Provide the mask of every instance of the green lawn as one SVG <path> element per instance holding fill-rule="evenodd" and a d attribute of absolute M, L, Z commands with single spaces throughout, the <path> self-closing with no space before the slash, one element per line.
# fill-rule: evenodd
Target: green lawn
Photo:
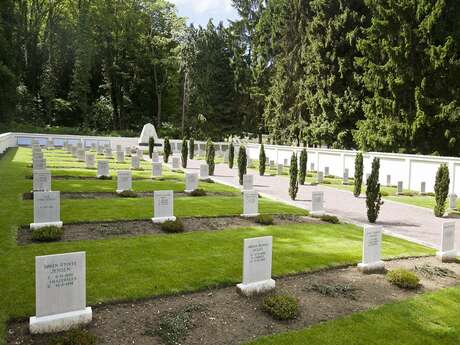
<path fill-rule="evenodd" d="M 30 181 L 24 177 L 31 174 L 26 149 L 10 150 L 0 161 L 0 181 L 9 181 L 0 185 L 0 193 L 3 199 L 3 206 L 0 210 L 0 250 L 2 257 L 0 268 L 0 294 L 2 298 L 0 305 L 0 344 L 4 343 L 6 320 L 11 317 L 27 317 L 34 314 L 34 256 L 76 251 L 87 251 L 87 291 L 88 305 L 94 305 L 102 301 L 127 300 L 236 283 L 241 280 L 243 238 L 270 235 L 274 236 L 273 275 L 280 275 L 305 271 L 342 264 L 360 262 L 362 234 L 360 229 L 352 225 L 306 224 L 283 226 L 255 227 L 215 232 L 197 232 L 172 235 L 146 236 L 90 241 L 83 241 L 16 246 L 16 233 L 18 224 L 28 224 L 32 217 L 32 202 L 21 200 L 20 194 L 30 189 Z M 140 199 L 66 200 L 62 201 L 62 217 L 64 222 L 107 219 L 138 218 L 148 218 L 152 216 L 153 202 L 149 197 Z M 185 198 L 176 198 L 175 212 L 180 215 L 193 214 L 230 214 L 240 212 L 239 197 L 188 198 L 189 203 L 185 205 Z M 391 237 L 384 237 L 383 253 L 385 257 L 409 255 L 434 254 L 431 249 Z M 289 206 L 261 199 L 262 212 L 305 212 Z"/>
<path fill-rule="evenodd" d="M 460 344 L 460 320 L 458 308 L 460 304 L 460 288 L 456 287 L 422 295 L 402 302 L 385 305 L 374 310 L 353 314 L 344 318 L 319 324 L 303 330 L 284 333 L 273 336 L 262 338 L 250 343 L 252 345 L 362 345 L 449 345 Z"/>

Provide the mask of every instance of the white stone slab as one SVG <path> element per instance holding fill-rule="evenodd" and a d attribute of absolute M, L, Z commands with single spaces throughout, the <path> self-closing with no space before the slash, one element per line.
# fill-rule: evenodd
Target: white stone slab
<path fill-rule="evenodd" d="M 422 193 L 426 193 L 426 182 L 421 182 L 421 187 L 420 192 Z"/>
<path fill-rule="evenodd" d="M 269 163 L 270 170 L 271 169 L 275 169 L 275 161 L 274 160 L 270 160 Z"/>
<path fill-rule="evenodd" d="M 347 168 L 345 168 L 343 174 L 343 182 L 342 182 L 344 185 L 348 185 L 349 183 L 349 169 Z"/>
<path fill-rule="evenodd" d="M 131 169 L 138 170 L 140 169 L 140 161 L 139 156 L 135 155 L 134 154 L 131 158 Z"/>
<path fill-rule="evenodd" d="M 324 175 L 322 171 L 318 171 L 317 174 L 317 181 L 318 183 L 322 183 L 324 179 Z"/>
<path fill-rule="evenodd" d="M 325 214 L 324 205 L 324 192 L 320 191 L 313 191 L 312 194 L 312 208 L 310 212 L 311 215 L 316 216 L 321 216 Z"/>
<path fill-rule="evenodd" d="M 116 151 L 116 158 L 118 163 L 124 163 L 125 159 L 125 157 L 124 152 L 120 150 L 121 151 Z"/>
<path fill-rule="evenodd" d="M 49 170 L 45 169 L 43 170 L 34 170 L 33 173 L 33 191 L 51 191 L 51 173 Z"/>
<path fill-rule="evenodd" d="M 403 183 L 402 181 L 398 181 L 397 186 L 397 194 L 399 194 L 403 192 Z"/>
<path fill-rule="evenodd" d="M 154 163 L 160 162 L 159 156 L 158 152 L 154 151 L 152 153 L 152 162 L 156 162 Z"/>
<path fill-rule="evenodd" d="M 249 191 L 254 189 L 254 176 L 252 175 L 247 174 L 243 175 L 243 187 L 242 185 L 243 191 Z"/>
<path fill-rule="evenodd" d="M 131 148 L 127 146 L 127 147 L 124 148 L 124 154 L 126 157 L 130 157 L 131 155 Z"/>
<path fill-rule="evenodd" d="M 154 126 L 150 123 L 149 123 L 145 125 L 144 125 L 140 136 L 138 142 L 140 144 L 144 145 L 148 145 L 150 136 L 151 137 L 153 137 L 155 142 L 158 142 L 158 138 L 157 133 Z"/>
<path fill-rule="evenodd" d="M 131 191 L 132 189 L 132 175 L 131 171 L 127 170 L 120 170 L 118 171 L 117 172 L 117 188 L 116 193 L 120 193 L 124 191 Z"/>
<path fill-rule="evenodd" d="M 95 154 L 89 153 L 88 152 L 85 154 L 85 158 L 86 168 L 91 169 L 95 168 L 96 161 L 96 157 Z"/>
<path fill-rule="evenodd" d="M 60 192 L 56 191 L 52 192 L 34 192 L 34 223 L 30 224 L 30 227 L 32 230 L 42 228 L 42 227 L 53 226 L 62 227 L 62 223 L 60 219 Z"/>
<path fill-rule="evenodd" d="M 116 147 L 116 151 L 118 152 L 122 152 L 122 145 L 121 144 L 117 144 Z"/>
<path fill-rule="evenodd" d="M 237 285 L 237 291 L 247 296 L 253 295 L 266 292 L 275 288 L 275 281 L 271 278 L 272 268 L 272 236 L 263 237 L 244 239 L 243 262 L 243 282 Z"/>
<path fill-rule="evenodd" d="M 38 158 L 33 161 L 33 170 L 42 170 L 46 169 L 46 159 L 42 158 Z"/>
<path fill-rule="evenodd" d="M 98 144 L 97 147 L 96 152 L 97 150 L 97 154 L 101 155 L 104 154 L 104 150 L 103 146 Z"/>
<path fill-rule="evenodd" d="M 277 173 L 278 175 L 282 175 L 284 170 L 284 165 L 282 164 L 278 164 L 277 167 Z"/>
<path fill-rule="evenodd" d="M 175 169 L 180 169 L 180 157 L 174 156 L 172 158 L 172 163 L 171 165 L 172 169 L 177 170 Z"/>
<path fill-rule="evenodd" d="M 168 220 L 175 220 L 176 218 L 173 214 L 173 191 L 154 191 L 154 216 L 151 221 L 155 223 L 160 223 L 164 222 Z"/>
<path fill-rule="evenodd" d="M 456 203 L 457 205 L 457 195 L 454 193 L 450 193 L 448 197 L 449 197 L 449 208 L 451 209 L 455 209 L 457 208 Z"/>
<path fill-rule="evenodd" d="M 86 153 L 84 149 L 78 149 L 76 153 L 77 160 L 83 162 L 85 161 L 85 155 Z"/>
<path fill-rule="evenodd" d="M 289 159 L 285 158 L 283 161 L 285 167 L 286 167 L 290 165 L 289 163 Z"/>
<path fill-rule="evenodd" d="M 85 252 L 70 253 L 42 256 L 37 256 L 35 260 L 36 294 L 36 316 L 30 318 L 30 330 L 32 334 L 37 333 L 56 332 L 66 330 L 79 324 L 87 323 L 91 321 L 92 315 L 91 308 L 86 308 L 86 257 Z"/>
<path fill-rule="evenodd" d="M 97 163 L 98 167 L 97 168 L 97 177 L 99 178 L 103 176 L 108 177 L 110 177 L 109 165 L 109 161 L 107 160 L 98 160 Z"/>
<path fill-rule="evenodd" d="M 455 245 L 455 221 L 449 221 L 443 223 L 442 230 L 441 245 L 441 249 L 436 254 L 439 259 L 443 262 L 452 262 L 456 261 L 457 251 Z"/>
<path fill-rule="evenodd" d="M 388 174 L 386 178 L 386 186 L 389 186 L 387 187 L 391 186 L 391 175 Z"/>
<path fill-rule="evenodd" d="M 328 166 L 327 166 L 325 167 L 324 168 L 324 176 L 329 176 L 330 174 L 330 170 Z"/>
<path fill-rule="evenodd" d="M 365 226 L 363 236 L 363 248 L 362 263 L 358 264 L 358 269 L 365 273 L 380 272 L 384 270 L 384 264 L 381 258 L 382 226 Z"/>
<path fill-rule="evenodd" d="M 240 216 L 247 217 L 253 217 L 259 215 L 258 204 L 258 192 L 254 190 L 247 190 L 243 191 L 243 214 Z"/>
<path fill-rule="evenodd" d="M 185 176 L 185 192 L 188 193 L 189 193 L 197 189 L 198 187 L 199 181 L 198 174 L 196 173 L 186 173 Z"/>
<path fill-rule="evenodd" d="M 104 151 L 105 158 L 110 159 L 111 159 L 113 155 L 112 153 L 112 149 L 110 148 L 105 148 Z"/>
<path fill-rule="evenodd" d="M 204 163 L 205 164 L 200 164 L 200 179 L 205 179 L 209 178 L 209 168 L 208 164 Z"/>

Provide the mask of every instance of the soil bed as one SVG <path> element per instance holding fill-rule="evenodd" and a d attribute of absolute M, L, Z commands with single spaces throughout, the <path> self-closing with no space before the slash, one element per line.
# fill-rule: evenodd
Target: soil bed
<path fill-rule="evenodd" d="M 188 327 L 183 338 L 178 340 L 181 344 L 194 345 L 209 345 L 238 344 L 263 336 L 285 331 L 299 329 L 324 321 L 338 318 L 355 312 L 362 311 L 387 303 L 402 300 L 421 293 L 459 284 L 460 265 L 455 263 L 441 263 L 434 257 L 386 261 L 387 269 L 402 268 L 413 269 L 417 266 L 427 264 L 452 270 L 457 276 L 429 278 L 420 275 L 422 285 L 417 291 L 402 290 L 387 282 L 384 275 L 365 275 L 358 272 L 355 266 L 321 271 L 276 279 L 276 292 L 288 294 L 296 297 L 300 305 L 300 315 L 293 321 L 276 321 L 261 310 L 262 296 L 247 298 L 237 294 L 234 286 L 188 294 L 154 298 L 137 302 L 113 304 L 94 306 L 93 321 L 86 329 L 97 336 L 100 344 L 124 345 L 128 344 L 151 345 L 166 344 L 157 334 L 160 322 L 166 317 L 182 315 L 187 311 Z M 28 331 L 28 323 L 24 321 L 15 321 L 8 325 L 7 344 L 44 345 L 49 343 L 50 335 L 31 336 Z M 310 289 L 312 285 L 347 284 L 354 289 L 353 299 L 349 295 L 329 296 Z"/>
<path fill-rule="evenodd" d="M 121 236 L 127 237 L 134 236 L 168 234 L 161 230 L 160 224 L 155 224 L 150 220 L 137 220 L 133 221 L 96 222 L 86 223 L 63 224 L 64 233 L 61 241 L 95 240 L 111 238 Z M 236 216 L 231 216 L 227 217 L 184 217 L 178 218 L 183 222 L 184 228 L 184 232 L 201 231 L 217 231 L 230 228 L 257 226 L 255 219 Z M 321 223 L 321 221 L 310 217 L 287 215 L 278 215 L 273 217 L 275 225 L 302 223 Z M 17 240 L 18 244 L 28 244 L 33 243 L 31 236 L 31 229 L 27 226 L 23 226 L 18 231 Z"/>

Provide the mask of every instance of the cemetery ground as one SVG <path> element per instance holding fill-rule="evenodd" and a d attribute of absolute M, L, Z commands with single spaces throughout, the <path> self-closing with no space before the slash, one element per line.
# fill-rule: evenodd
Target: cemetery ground
<path fill-rule="evenodd" d="M 411 293 L 391 286 L 382 275 L 360 275 L 353 266 L 361 260 L 362 230 L 350 224 L 329 224 L 311 220 L 301 223 L 260 226 L 245 224 L 218 230 L 190 231 L 180 234 L 166 234 L 158 232 L 154 235 L 118 236 L 107 238 L 17 245 L 18 228 L 32 221 L 32 200 L 23 200 L 23 194 L 31 191 L 30 149 L 10 149 L 0 160 L 0 193 L 4 204 L 0 211 L 0 247 L 3 254 L 0 269 L 1 302 L 0 307 L 0 344 L 7 340 L 12 344 L 19 339 L 27 343 L 47 344 L 51 337 L 23 335 L 27 317 L 34 314 L 34 256 L 85 250 L 87 257 L 87 304 L 94 307 L 94 322 L 88 327 L 103 343 L 125 344 L 135 339 L 138 344 L 160 344 L 162 339 L 153 333 L 162 316 L 181 312 L 194 323 L 186 343 L 196 344 L 205 343 L 199 336 L 209 336 L 209 345 L 249 341 L 259 336 L 295 329 L 301 331 L 255 340 L 263 344 L 301 344 L 308 339 L 310 344 L 367 344 L 370 336 L 381 335 L 374 343 L 389 344 L 450 344 L 460 339 L 458 312 L 452 306 L 460 302 L 460 289 L 455 287 L 430 293 L 368 311 L 363 311 L 387 302 L 394 302 L 458 283 L 457 278 L 422 279 L 422 288 Z M 260 298 L 248 299 L 236 294 L 234 285 L 241 281 L 243 238 L 273 236 L 273 274 L 277 279 L 277 290 L 291 293 L 301 298 L 302 314 L 295 322 L 275 322 L 260 310 Z M 182 196 L 183 174 L 164 169 L 162 180 L 133 180 L 133 188 L 139 192 L 150 192 L 156 189 L 172 189 L 179 194 L 174 199 L 175 215 L 179 217 L 232 217 L 240 214 L 242 207 L 241 197 L 236 189 L 215 183 L 200 184 L 211 194 L 201 197 Z M 61 198 L 61 216 L 65 228 L 67 224 L 101 222 L 110 226 L 110 222 L 144 221 L 152 217 L 152 197 L 122 198 L 83 197 L 79 198 Z M 53 189 L 69 193 L 92 193 L 111 192 L 116 188 L 114 180 L 92 180 L 96 170 L 85 169 L 84 164 L 72 161 L 71 156 L 57 150 L 45 153 L 53 176 Z M 382 250 L 385 258 L 433 255 L 432 249 L 385 235 Z M 314 282 L 351 282 L 356 285 L 356 298 L 322 296 L 306 288 Z M 258 204 L 262 213 L 302 216 L 307 214 L 304 210 L 262 198 Z M 438 264 L 433 257 L 388 262 L 388 267 L 401 265 L 411 267 L 427 264 L 445 267 L 459 275 L 457 264 Z M 150 170 L 146 165 L 144 171 L 134 171 L 133 178 L 149 178 Z M 301 330 L 307 326 L 357 312 L 363 312 Z M 111 163 L 112 177 L 116 168 L 127 169 L 129 165 Z M 65 164 L 51 158 L 59 155 L 70 159 Z M 305 273 L 327 269 L 317 273 Z"/>

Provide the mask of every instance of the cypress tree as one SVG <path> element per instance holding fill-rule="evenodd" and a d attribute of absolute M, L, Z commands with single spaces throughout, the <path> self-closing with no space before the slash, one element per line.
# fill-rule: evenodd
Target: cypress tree
<path fill-rule="evenodd" d="M 171 148 L 170 144 L 169 139 L 170 138 L 166 137 L 164 139 L 164 146 L 163 151 L 164 155 L 163 155 L 165 164 L 166 163 L 168 163 L 169 157 L 171 154 Z"/>
<path fill-rule="evenodd" d="M 380 160 L 378 158 L 374 158 L 372 165 L 372 169 L 371 174 L 367 180 L 366 197 L 367 215 L 369 223 L 373 223 L 377 220 L 380 209 L 380 207 L 383 203 L 381 200 L 379 177 Z"/>
<path fill-rule="evenodd" d="M 192 137 L 189 141 L 189 155 L 190 159 L 194 159 L 194 140 Z"/>
<path fill-rule="evenodd" d="M 243 185 L 243 174 L 244 176 L 247 172 L 247 160 L 246 149 L 244 146 L 240 146 L 238 156 L 238 166 L 239 180 L 239 184 L 242 185 Z"/>
<path fill-rule="evenodd" d="M 230 143 L 229 148 L 229 153 L 228 160 L 229 168 L 232 169 L 234 164 L 234 148 L 233 143 Z"/>
<path fill-rule="evenodd" d="M 307 162 L 308 158 L 306 149 L 305 148 L 301 151 L 299 159 L 299 183 L 300 185 L 304 185 L 306 177 L 307 167 Z"/>
<path fill-rule="evenodd" d="M 207 149 L 207 154 L 206 161 L 208 165 L 209 169 L 209 175 L 212 176 L 214 175 L 215 165 L 215 148 L 213 142 L 210 140 L 208 140 Z"/>
<path fill-rule="evenodd" d="M 152 156 L 154 149 L 154 137 L 149 137 L 149 157 L 151 160 Z"/>
<path fill-rule="evenodd" d="M 293 153 L 291 158 L 290 169 L 290 179 L 289 190 L 289 194 L 292 200 L 295 200 L 296 196 L 298 192 L 298 182 L 297 178 L 298 176 L 298 172 L 297 157 L 295 153 Z"/>
<path fill-rule="evenodd" d="M 450 184 L 449 170 L 446 164 L 441 164 L 437 171 L 435 184 L 434 188 L 435 192 L 435 199 L 436 203 L 434 209 L 434 213 L 436 217 L 443 217 L 446 207 L 446 202 L 448 195 L 449 184 Z"/>
<path fill-rule="evenodd" d="M 266 164 L 266 156 L 263 143 L 260 147 L 259 158 L 259 172 L 260 176 L 263 176 L 265 174 Z"/>
<path fill-rule="evenodd" d="M 182 166 L 184 169 L 187 168 L 188 149 L 188 143 L 186 139 L 184 137 L 182 144 L 181 152 L 182 156 Z"/>
<path fill-rule="evenodd" d="M 360 152 L 356 154 L 355 163 L 354 184 L 354 196 L 358 198 L 361 193 L 362 182 L 363 174 L 363 156 L 361 152 Z"/>

